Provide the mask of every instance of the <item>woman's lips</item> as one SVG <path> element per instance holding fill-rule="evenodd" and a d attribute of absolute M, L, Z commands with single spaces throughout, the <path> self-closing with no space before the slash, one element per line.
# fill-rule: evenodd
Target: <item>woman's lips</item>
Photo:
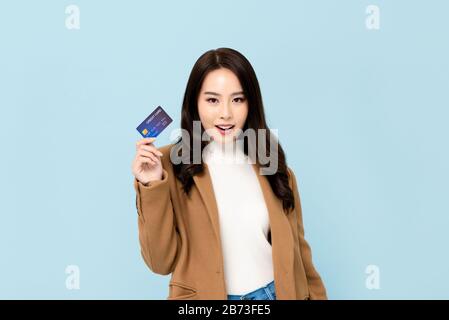
<path fill-rule="evenodd" d="M 232 126 L 228 128 L 230 129 L 223 129 L 218 126 L 215 126 L 221 135 L 226 136 L 224 135 L 229 135 L 232 131 L 234 127 L 234 125 Z"/>

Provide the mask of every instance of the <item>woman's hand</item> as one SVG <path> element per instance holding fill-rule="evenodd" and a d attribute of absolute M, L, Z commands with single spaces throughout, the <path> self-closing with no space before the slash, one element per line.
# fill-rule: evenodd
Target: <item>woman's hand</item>
<path fill-rule="evenodd" d="M 143 138 L 136 143 L 136 155 L 133 161 L 132 166 L 132 172 L 136 179 L 140 181 L 142 184 L 147 185 L 151 181 L 162 180 L 163 176 L 163 169 L 162 164 L 160 158 L 163 154 L 159 151 L 157 149 L 153 144 L 156 138 Z"/>

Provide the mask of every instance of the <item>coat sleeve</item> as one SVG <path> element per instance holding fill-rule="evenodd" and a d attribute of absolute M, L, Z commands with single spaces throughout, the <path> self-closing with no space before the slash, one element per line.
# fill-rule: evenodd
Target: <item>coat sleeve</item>
<path fill-rule="evenodd" d="M 327 299 L 327 295 L 325 287 L 321 278 L 314 266 L 312 260 L 312 254 L 311 249 L 308 243 L 305 239 L 301 205 L 297 183 L 296 178 L 292 170 L 289 167 L 289 171 L 292 183 L 292 189 L 294 194 L 295 210 L 294 210 L 297 214 L 297 224 L 300 249 L 301 255 L 305 270 L 307 278 L 310 295 L 310 299 L 315 300 L 323 300 Z"/>
<path fill-rule="evenodd" d="M 142 256 L 145 262 L 152 271 L 158 274 L 166 275 L 173 272 L 175 267 L 181 244 L 180 236 L 176 226 L 176 221 L 170 194 L 167 171 L 163 168 L 163 180 L 150 182 L 148 186 L 144 185 L 134 177 L 134 186 L 136 193 L 136 205 L 138 216 L 138 226 L 140 247 Z"/>

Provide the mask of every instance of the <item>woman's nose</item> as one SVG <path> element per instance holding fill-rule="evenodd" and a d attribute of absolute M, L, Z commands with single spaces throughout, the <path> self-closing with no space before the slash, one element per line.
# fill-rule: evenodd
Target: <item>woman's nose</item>
<path fill-rule="evenodd" d="M 232 116 L 232 112 L 230 108 L 229 104 L 225 103 L 222 107 L 220 113 L 220 118 L 227 119 L 231 118 Z"/>

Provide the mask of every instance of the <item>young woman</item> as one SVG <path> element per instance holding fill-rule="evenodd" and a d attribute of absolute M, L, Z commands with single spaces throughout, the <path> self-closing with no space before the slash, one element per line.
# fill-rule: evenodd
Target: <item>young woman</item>
<path fill-rule="evenodd" d="M 177 142 L 158 148 L 154 146 L 155 138 L 145 138 L 136 143 L 137 152 L 132 164 L 141 250 L 144 261 L 153 272 L 165 275 L 172 273 L 167 299 L 327 299 L 325 287 L 312 262 L 311 250 L 305 239 L 300 200 L 295 175 L 287 165 L 285 155 L 276 138 L 267 127 L 259 85 L 251 63 L 240 53 L 228 47 L 205 52 L 195 64 L 188 80 L 181 112 L 181 128 L 184 134 Z M 249 134 L 242 134 L 250 131 L 265 133 L 260 140 Z"/>

